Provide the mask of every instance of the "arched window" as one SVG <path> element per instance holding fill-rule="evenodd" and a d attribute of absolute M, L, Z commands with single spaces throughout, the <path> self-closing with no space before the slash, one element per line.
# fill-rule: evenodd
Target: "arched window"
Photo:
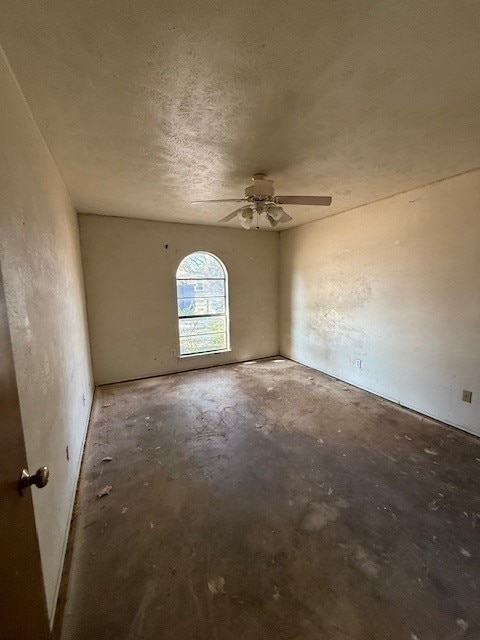
<path fill-rule="evenodd" d="M 194 252 L 184 258 L 177 269 L 176 278 L 180 352 L 181 356 L 220 352 L 229 349 L 228 287 L 226 269 L 220 260 L 213 255 L 206 252 Z"/>

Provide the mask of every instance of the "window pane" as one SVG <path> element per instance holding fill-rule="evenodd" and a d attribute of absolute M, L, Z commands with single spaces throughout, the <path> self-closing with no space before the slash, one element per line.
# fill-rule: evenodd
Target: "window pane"
<path fill-rule="evenodd" d="M 225 333 L 226 331 L 226 316 L 217 316 L 213 317 L 184 319 L 180 318 L 179 321 L 179 330 L 180 336 L 189 336 L 202 334 Z"/>
<path fill-rule="evenodd" d="M 218 278 L 225 278 L 225 275 L 223 267 L 219 261 L 213 256 L 207 253 L 200 252 L 196 252 L 186 257 L 181 263 L 177 271 L 177 279 L 189 279 Z"/>
<path fill-rule="evenodd" d="M 179 320 L 180 354 L 187 355 L 220 351 L 228 349 L 228 312 L 226 296 L 226 272 L 220 261 L 212 255 L 202 252 L 196 252 L 184 258 L 177 271 L 177 304 Z"/>
<path fill-rule="evenodd" d="M 180 337 L 180 354 L 183 355 L 213 351 L 218 351 L 227 348 L 226 333 L 220 333 L 218 334 L 201 335 L 188 337 Z"/>
<path fill-rule="evenodd" d="M 183 280 L 177 280 L 177 297 L 180 298 L 207 297 L 225 297 L 225 280 L 187 280 L 181 279 Z"/>
<path fill-rule="evenodd" d="M 196 315 L 225 314 L 225 298 L 221 298 L 186 298 L 178 300 L 178 314 L 180 317 Z"/>

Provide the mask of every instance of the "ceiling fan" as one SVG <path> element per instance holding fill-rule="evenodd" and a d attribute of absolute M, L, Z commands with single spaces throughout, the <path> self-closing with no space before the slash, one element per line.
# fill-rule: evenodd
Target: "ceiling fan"
<path fill-rule="evenodd" d="M 255 217 L 257 230 L 259 227 L 259 219 L 261 215 L 265 216 L 271 227 L 275 227 L 280 223 L 290 222 L 293 218 L 285 212 L 281 205 L 311 205 L 330 206 L 333 197 L 327 196 L 274 196 L 273 180 L 266 179 L 266 174 L 258 173 L 253 175 L 253 184 L 245 189 L 245 197 L 237 199 L 203 200 L 190 202 L 192 204 L 238 202 L 248 202 L 223 218 L 219 222 L 228 222 L 237 216 L 243 228 L 250 229 Z"/>

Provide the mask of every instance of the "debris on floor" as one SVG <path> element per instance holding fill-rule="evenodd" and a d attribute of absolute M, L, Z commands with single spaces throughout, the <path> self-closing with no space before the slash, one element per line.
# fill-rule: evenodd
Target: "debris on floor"
<path fill-rule="evenodd" d="M 99 402 L 113 403 L 108 412 L 94 412 L 85 454 L 62 640 L 91 640 L 95 638 L 230 640 L 270 640 L 328 638 L 358 640 L 480 640 L 478 618 L 480 502 L 480 440 L 427 418 L 420 424 L 418 415 L 358 389 L 316 372 L 313 385 L 306 384 L 312 371 L 286 360 L 272 372 L 271 359 L 250 366 L 230 365 L 103 387 Z M 108 456 L 116 463 L 101 461 Z"/>
<path fill-rule="evenodd" d="M 102 462 L 109 462 L 113 460 L 114 459 L 110 456 L 106 456 L 102 458 Z"/>
<path fill-rule="evenodd" d="M 101 498 L 101 497 L 109 495 L 113 487 L 111 485 L 107 485 L 101 489 L 97 494 L 97 498 Z"/>
<path fill-rule="evenodd" d="M 211 594 L 213 595 L 221 593 L 225 593 L 224 589 L 225 583 L 225 579 L 221 576 L 217 576 L 208 581 L 208 588 Z"/>
<path fill-rule="evenodd" d="M 460 627 L 461 631 L 466 632 L 469 626 L 469 624 L 464 620 L 459 618 L 459 619 L 456 620 L 457 625 Z"/>

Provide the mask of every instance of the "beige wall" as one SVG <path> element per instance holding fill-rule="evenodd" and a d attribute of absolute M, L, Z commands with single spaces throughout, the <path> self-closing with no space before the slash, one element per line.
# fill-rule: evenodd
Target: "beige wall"
<path fill-rule="evenodd" d="M 79 219 L 93 366 L 95 381 L 99 384 L 278 354 L 277 284 L 278 233 L 250 231 L 80 214 Z M 231 352 L 205 356 L 178 358 L 178 338 L 175 275 L 179 263 L 187 254 L 198 250 L 208 251 L 219 257 L 228 269 L 229 279 Z"/>
<path fill-rule="evenodd" d="M 324 220 L 281 233 L 280 340 L 282 354 L 421 412 L 480 435 L 480 175 L 477 171 L 415 190 Z M 473 404 L 461 402 L 462 389 L 473 390 Z M 362 359 L 362 369 L 355 367 L 356 358 Z"/>
<path fill-rule="evenodd" d="M 0 258 L 3 270 L 28 463 L 32 473 L 40 466 L 48 465 L 51 475 L 49 483 L 43 490 L 32 490 L 49 614 L 53 616 L 84 439 L 92 397 L 93 388 L 90 367 L 77 222 L 68 194 L 0 48 Z M 65 454 L 68 446 L 69 460 Z"/>

